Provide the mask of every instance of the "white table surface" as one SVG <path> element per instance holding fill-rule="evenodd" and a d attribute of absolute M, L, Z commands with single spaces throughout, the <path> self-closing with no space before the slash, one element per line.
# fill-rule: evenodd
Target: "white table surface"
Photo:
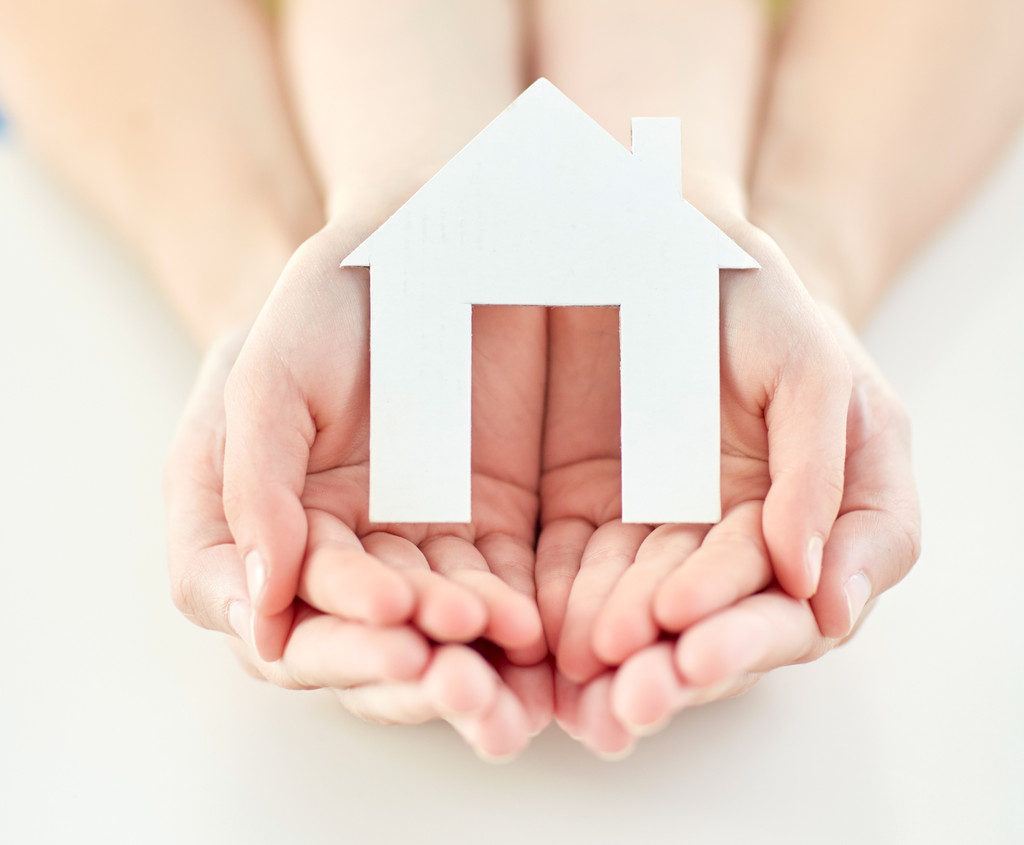
<path fill-rule="evenodd" d="M 855 642 L 814 664 L 776 672 L 745 697 L 688 712 L 622 763 L 599 762 L 552 727 L 507 767 L 483 765 L 444 725 L 384 729 L 343 714 L 328 694 L 286 692 L 244 677 L 216 636 L 190 626 L 168 600 L 160 477 L 162 461 L 199 358 L 134 261 L 33 164 L 8 134 L 0 140 L 0 730 L 0 842 L 533 843 L 563 842 L 1024 843 L 1024 330 L 1024 139 L 975 201 L 908 273 L 867 332 L 867 342 L 909 406 L 916 425 L 915 457 L 925 517 L 924 555 L 909 579 L 885 597 Z"/>

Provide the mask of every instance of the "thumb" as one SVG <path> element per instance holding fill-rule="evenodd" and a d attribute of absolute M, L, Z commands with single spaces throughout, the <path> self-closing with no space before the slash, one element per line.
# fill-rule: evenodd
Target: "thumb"
<path fill-rule="evenodd" d="M 164 487 L 167 516 L 168 561 L 172 598 L 179 610 L 194 623 L 208 629 L 236 634 L 251 645 L 251 624 L 243 569 L 223 514 L 221 469 L 224 422 L 224 385 L 245 336 L 244 329 L 220 340 L 206 356 L 187 404 L 164 469 Z"/>
<path fill-rule="evenodd" d="M 301 501 L 310 451 L 316 429 L 301 391 L 276 356 L 256 352 L 257 347 L 267 345 L 269 339 L 253 334 L 229 378 L 225 392 L 226 424 L 223 499 L 225 515 L 244 565 L 251 607 L 256 650 L 262 659 L 270 661 L 280 659 L 292 621 L 292 609 L 307 539 L 307 520 Z"/>
<path fill-rule="evenodd" d="M 770 488 L 766 497 L 762 520 L 763 533 L 773 564 L 776 578 L 784 590 L 796 598 L 808 598 L 816 592 L 821 575 L 823 552 L 839 509 L 843 493 L 847 414 L 851 389 L 851 375 L 844 354 L 823 330 L 825 342 L 799 348 L 800 358 L 787 364 L 765 411 L 768 436 Z"/>
<path fill-rule="evenodd" d="M 868 603 L 906 576 L 920 554 L 920 511 L 911 462 L 910 420 L 905 408 L 863 350 L 850 335 L 850 359 L 855 371 L 855 389 L 851 400 L 848 426 L 845 489 L 841 512 L 826 548 L 820 588 L 811 603 L 822 634 L 828 637 L 845 637 L 854 629 Z"/>

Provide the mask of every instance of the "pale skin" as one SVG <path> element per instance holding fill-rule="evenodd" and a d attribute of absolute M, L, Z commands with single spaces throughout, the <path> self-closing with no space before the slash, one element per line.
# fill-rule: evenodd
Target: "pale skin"
<path fill-rule="evenodd" d="M 267 23 L 243 2 L 178 5 L 106 0 L 107 15 L 158 26 L 168 59 L 196 52 L 195 39 L 232 50 L 244 72 L 227 80 L 215 62 L 182 62 L 168 88 L 162 63 L 111 38 L 94 11 L 75 23 L 80 44 L 103 43 L 108 62 L 75 66 L 83 90 L 111 92 L 107 101 L 87 105 L 55 68 L 66 45 L 0 51 L 0 97 L 37 146 L 154 266 L 183 318 L 203 345 L 216 337 L 180 430 L 167 472 L 171 576 L 178 605 L 199 624 L 225 632 L 252 671 L 286 687 L 331 687 L 350 711 L 386 723 L 446 718 L 481 755 L 501 758 L 520 750 L 552 716 L 596 753 L 617 756 L 683 708 L 739 692 L 776 666 L 814 659 L 851 634 L 871 601 L 903 577 L 918 556 L 918 519 L 905 412 L 849 329 L 861 323 L 902 264 L 958 203 L 1004 144 L 1024 111 L 1024 60 L 1012 35 L 1024 26 L 1024 3 L 808 0 L 796 5 L 775 58 L 763 6 L 748 0 L 368 3 L 297 0 L 284 8 L 280 58 Z M 616 314 L 607 310 L 479 309 L 474 318 L 474 524 L 467 526 L 378 526 L 366 522 L 366 277 L 337 262 L 537 75 L 546 75 L 624 142 L 632 114 L 682 116 L 685 195 L 760 261 L 763 272 L 722 274 L 723 520 L 718 526 L 624 526 L 618 520 Z M 0 2 L 0 32 L 22 33 L 18 45 L 49 44 L 45 3 Z M 218 251 L 188 212 L 199 189 L 209 210 L 238 216 Z M 151 121 L 205 129 L 186 151 L 159 133 L 127 131 L 141 108 Z M 280 279 L 238 354 L 248 327 L 276 276 Z"/>

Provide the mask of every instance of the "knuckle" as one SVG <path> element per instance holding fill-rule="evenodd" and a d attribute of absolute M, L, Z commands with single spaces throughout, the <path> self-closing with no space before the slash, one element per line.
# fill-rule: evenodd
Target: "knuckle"
<path fill-rule="evenodd" d="M 904 532 L 906 545 L 901 559 L 903 564 L 900 574 L 900 579 L 907 574 L 920 557 L 922 549 L 921 542 L 921 532 L 919 524 L 915 523 L 906 527 Z"/>
<path fill-rule="evenodd" d="M 192 570 L 187 568 L 174 574 L 171 579 L 171 598 L 176 608 L 189 620 L 200 627 L 208 627 L 202 619 L 198 609 L 201 605 L 202 597 L 202 588 L 199 579 Z"/>
<path fill-rule="evenodd" d="M 233 475 L 225 473 L 222 495 L 222 504 L 225 516 L 229 523 L 235 523 L 239 514 L 244 513 L 245 510 L 242 490 Z"/>

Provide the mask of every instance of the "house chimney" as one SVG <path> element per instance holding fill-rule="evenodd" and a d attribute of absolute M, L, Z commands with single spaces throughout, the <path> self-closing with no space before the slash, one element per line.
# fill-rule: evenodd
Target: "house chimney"
<path fill-rule="evenodd" d="M 671 185 L 674 193 L 681 196 L 682 167 L 681 162 L 681 131 L 679 118 L 633 117 L 632 122 L 632 153 L 638 158 L 648 162 L 659 170 L 665 183 Z"/>

